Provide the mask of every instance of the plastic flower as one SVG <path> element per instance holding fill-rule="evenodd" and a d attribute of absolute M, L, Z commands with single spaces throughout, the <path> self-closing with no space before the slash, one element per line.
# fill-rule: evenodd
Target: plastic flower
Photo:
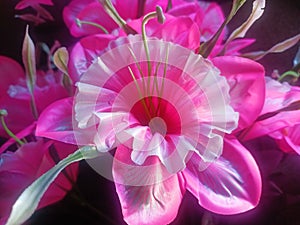
<path fill-rule="evenodd" d="M 105 49 L 101 46 L 88 50 L 84 46 L 94 46 L 89 40 L 98 40 L 87 38 L 85 44 L 79 46 L 83 54 L 89 53 L 90 60 L 83 64 L 83 69 L 76 77 L 80 78 L 76 85 L 78 90 L 73 102 L 72 98 L 64 99 L 54 103 L 44 110 L 38 121 L 37 135 L 78 145 L 83 147 L 64 159 L 33 183 L 23 192 L 14 205 L 7 225 L 24 222 L 35 210 L 43 194 L 60 171 L 71 163 L 84 159 L 92 159 L 89 163 L 98 173 L 114 181 L 121 205 L 124 219 L 128 224 L 166 224 L 172 222 L 176 216 L 184 193 L 187 189 L 197 198 L 201 206 L 213 212 L 223 214 L 235 214 L 250 210 L 258 204 L 261 193 L 261 177 L 254 159 L 235 137 L 236 133 L 247 127 L 256 120 L 261 111 L 264 102 L 265 88 L 263 67 L 257 63 L 247 59 L 232 56 L 216 57 L 209 61 L 192 50 L 161 39 L 147 37 L 144 26 L 147 21 L 143 19 L 142 35 L 131 35 L 113 40 Z M 187 31 L 177 43 L 186 43 Z M 146 15 L 148 19 L 156 13 Z M 94 54 L 95 48 L 98 53 Z"/>
<path fill-rule="evenodd" d="M 141 35 L 115 40 L 88 69 L 77 84 L 78 90 L 73 108 L 71 99 L 62 100 L 49 106 L 41 116 L 38 124 L 37 135 L 72 143 L 95 146 L 100 155 L 91 166 L 103 176 L 113 179 L 119 196 L 125 221 L 130 224 L 169 224 L 176 216 L 184 191 L 188 190 L 197 198 L 201 206 L 211 211 L 222 214 L 233 214 L 243 212 L 253 208 L 258 204 L 261 191 L 261 180 L 259 171 L 255 162 L 251 155 L 230 133 L 237 127 L 242 128 L 256 118 L 242 116 L 238 122 L 238 114 L 233 110 L 231 103 L 237 111 L 243 112 L 247 109 L 242 103 L 255 100 L 258 106 L 251 108 L 253 115 L 258 115 L 262 107 L 264 92 L 263 68 L 253 61 L 236 57 L 223 57 L 215 58 L 213 63 L 185 48 L 157 39 L 148 39 L 149 59 L 144 49 Z M 110 167 L 102 167 L 100 162 L 103 157 Z M 252 94 L 252 90 L 256 91 L 262 95 Z M 74 122 L 69 115 L 74 112 Z"/>
<path fill-rule="evenodd" d="M 296 86 L 290 86 L 287 82 L 281 83 L 272 79 L 273 78 L 266 77 L 266 100 L 262 111 L 260 116 L 254 124 L 249 128 L 244 131 L 241 136 L 244 140 L 248 140 L 265 135 L 268 135 L 275 139 L 277 143 L 282 150 L 286 152 L 295 152 L 300 153 L 299 148 L 300 145 L 299 140 L 299 133 L 300 115 L 298 111 L 300 102 L 300 88 Z"/>

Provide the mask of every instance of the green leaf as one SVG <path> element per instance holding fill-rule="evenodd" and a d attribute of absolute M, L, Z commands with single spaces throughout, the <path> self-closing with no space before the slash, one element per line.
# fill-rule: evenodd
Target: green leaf
<path fill-rule="evenodd" d="M 233 4 L 230 12 L 226 19 L 223 23 L 218 30 L 210 40 L 202 44 L 199 49 L 199 54 L 201 55 L 205 58 L 207 58 L 211 52 L 220 36 L 222 32 L 225 27 L 231 20 L 240 8 L 246 1 L 247 0 L 233 0 Z"/>
<path fill-rule="evenodd" d="M 113 5 L 111 1 L 112 0 L 98 0 L 103 7 L 106 12 L 127 34 L 137 34 L 137 32 L 127 24 L 125 20 L 121 17 Z"/>
<path fill-rule="evenodd" d="M 266 51 L 258 51 L 254 52 L 246 53 L 241 56 L 245 57 L 250 58 L 254 60 L 258 60 L 262 58 L 268 54 L 273 53 L 280 53 L 290 48 L 296 44 L 300 41 L 300 34 L 285 40 L 284 41 L 277 44 L 268 50 Z"/>
<path fill-rule="evenodd" d="M 34 89 L 36 81 L 36 68 L 35 51 L 35 47 L 33 42 L 28 33 L 29 26 L 27 24 L 22 50 L 22 58 L 25 69 L 26 75 L 26 81 L 31 97 L 31 108 L 33 115 L 37 120 L 38 116 L 38 113 L 37 108 L 35 102 Z"/>
<path fill-rule="evenodd" d="M 30 92 L 31 93 L 33 93 L 34 88 L 36 81 L 36 68 L 35 51 L 35 47 L 33 42 L 28 33 L 29 26 L 27 26 L 26 29 L 26 31 L 23 43 L 22 52 L 22 57 L 23 63 L 25 68 L 27 85 Z"/>
<path fill-rule="evenodd" d="M 253 2 L 252 11 L 250 15 L 246 21 L 239 27 L 231 33 L 230 37 L 228 38 L 226 43 L 228 43 L 234 39 L 239 38 L 243 38 L 246 34 L 249 29 L 253 24 L 256 20 L 257 20 L 263 15 L 265 4 L 265 0 L 257 0 Z"/>
<path fill-rule="evenodd" d="M 23 192 L 19 197 L 13 206 L 12 211 L 7 221 L 6 225 L 18 225 L 24 222 L 33 214 L 37 207 L 40 200 L 50 185 L 55 179 L 62 170 L 70 164 L 81 160 L 86 159 L 96 158 L 99 154 L 95 147 L 90 146 L 86 146 L 81 148 L 61 161 L 47 172 L 40 177 L 36 180 L 28 187 Z"/>

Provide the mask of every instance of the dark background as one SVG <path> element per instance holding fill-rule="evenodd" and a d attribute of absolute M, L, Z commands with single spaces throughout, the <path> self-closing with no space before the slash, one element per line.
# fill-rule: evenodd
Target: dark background
<path fill-rule="evenodd" d="M 95 172 L 83 161 L 80 165 L 80 170 L 77 187 L 89 204 L 98 209 L 101 213 L 95 211 L 85 204 L 77 202 L 72 196 L 74 192 L 69 193 L 62 201 L 38 211 L 34 215 L 26 224 L 35 225 L 69 224 L 78 225 L 109 224 L 125 224 L 122 219 L 121 211 L 117 196 L 115 192 L 113 183 L 101 177 Z M 179 211 L 178 218 L 171 224 L 176 225 L 201 224 L 201 220 L 204 213 L 208 217 L 212 216 L 211 225 L 215 224 L 226 225 L 232 224 L 239 225 L 300 225 L 300 203 L 289 207 L 283 204 L 282 196 L 266 201 L 264 195 L 260 204 L 255 210 L 239 215 L 233 216 L 221 216 L 208 213 L 198 205 L 197 200 L 191 194 L 186 193 Z M 255 24 L 248 33 L 247 37 L 257 39 L 256 43 L 246 50 L 250 51 L 259 50 L 267 50 L 275 44 L 287 38 L 300 33 L 300 0 L 268 0 L 263 17 L 258 21 Z M 15 18 L 14 15 L 25 11 L 18 12 L 13 8 L 19 1 L 11 0 L 0 0 L 0 55 L 5 55 L 13 58 L 21 63 L 21 52 L 26 22 Z M 35 43 L 40 42 L 44 42 L 51 46 L 56 39 L 64 46 L 70 46 L 77 41 L 70 36 L 62 20 L 61 16 L 63 7 L 69 1 L 59 0 L 53 0 L 55 7 L 45 7 L 53 14 L 56 21 L 34 27 L 30 26 L 30 33 Z M 292 68 L 292 61 L 297 51 L 299 44 L 284 53 L 278 54 L 272 54 L 259 61 L 265 66 L 267 74 L 270 75 L 273 69 L 277 69 L 282 73 Z M 229 25 L 229 30 L 236 28 L 247 16 L 251 12 L 252 0 L 247 0 L 245 5 Z M 231 1 L 216 1 L 223 7 L 226 16 L 230 9 Z M 259 165 L 264 162 L 253 152 Z M 275 145 L 270 140 L 269 145 Z"/>

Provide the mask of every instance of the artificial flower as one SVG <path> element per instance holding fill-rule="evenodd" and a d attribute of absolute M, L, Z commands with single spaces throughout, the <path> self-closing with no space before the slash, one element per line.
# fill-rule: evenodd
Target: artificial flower
<path fill-rule="evenodd" d="M 142 37 L 137 35 L 121 38 L 112 42 L 86 71 L 77 84 L 78 92 L 72 106 L 72 100 L 64 100 L 54 104 L 45 110 L 38 122 L 37 135 L 63 141 L 77 142 L 81 145 L 95 145 L 103 155 L 116 148 L 116 153 L 111 157 L 113 177 L 120 200 L 125 221 L 131 224 L 163 224 L 171 222 L 176 216 L 183 194 L 187 188 L 199 201 L 199 204 L 210 211 L 223 214 L 233 214 L 246 211 L 258 204 L 261 191 L 261 182 L 259 170 L 251 155 L 230 133 L 238 127 L 248 126 L 259 115 L 264 99 L 264 70 L 260 65 L 250 60 L 230 56 L 218 57 L 211 62 L 183 47 L 154 38 L 148 39 L 149 49 L 149 59 L 143 48 Z M 252 102 L 253 117 L 241 116 L 239 121 L 235 110 L 244 113 L 246 109 L 242 102 Z M 108 168 L 95 167 L 101 175 Z M 74 112 L 74 121 L 70 116 L 70 112 Z M 60 121 L 69 121 L 62 126 Z M 251 101 L 256 98 L 257 106 Z M 49 119 L 54 122 L 49 127 Z M 246 94 L 241 96 L 241 89 Z M 259 97 L 253 92 L 260 93 Z M 66 101 L 70 104 L 61 104 Z M 150 71 L 148 61 L 151 65 Z"/>

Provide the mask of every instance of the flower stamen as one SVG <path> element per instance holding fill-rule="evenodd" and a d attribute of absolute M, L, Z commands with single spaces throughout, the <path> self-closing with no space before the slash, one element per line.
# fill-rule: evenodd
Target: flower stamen
<path fill-rule="evenodd" d="M 142 23 L 142 35 L 145 51 L 147 59 L 148 71 L 148 77 L 147 94 L 150 94 L 150 86 L 152 66 L 150 60 L 149 49 L 147 41 L 146 29 L 146 25 L 150 19 L 157 18 L 159 23 L 164 23 L 165 17 L 164 17 L 162 8 L 160 6 L 156 6 L 156 10 L 155 12 L 151 12 L 144 16 Z"/>
<path fill-rule="evenodd" d="M 5 109 L 1 109 L 3 110 L 0 110 L 0 116 L 1 124 L 6 133 L 12 138 L 20 145 L 26 144 L 23 142 L 14 134 L 13 133 L 7 126 L 5 122 L 4 117 L 8 115 L 7 111 Z"/>
<path fill-rule="evenodd" d="M 151 115 L 149 111 L 145 101 L 144 99 L 140 88 L 134 74 L 131 68 L 130 67 L 129 65 L 128 68 L 128 69 L 131 75 L 136 86 L 137 90 L 139 94 L 140 99 L 141 98 L 143 106 L 147 115 L 149 118 L 150 119 L 151 119 Z"/>
<path fill-rule="evenodd" d="M 109 34 L 109 33 L 106 28 L 99 24 L 89 21 L 80 20 L 79 18 L 76 18 L 76 23 L 79 28 L 82 28 L 83 23 L 84 24 L 93 26 L 98 28 L 104 32 L 105 34 Z"/>

